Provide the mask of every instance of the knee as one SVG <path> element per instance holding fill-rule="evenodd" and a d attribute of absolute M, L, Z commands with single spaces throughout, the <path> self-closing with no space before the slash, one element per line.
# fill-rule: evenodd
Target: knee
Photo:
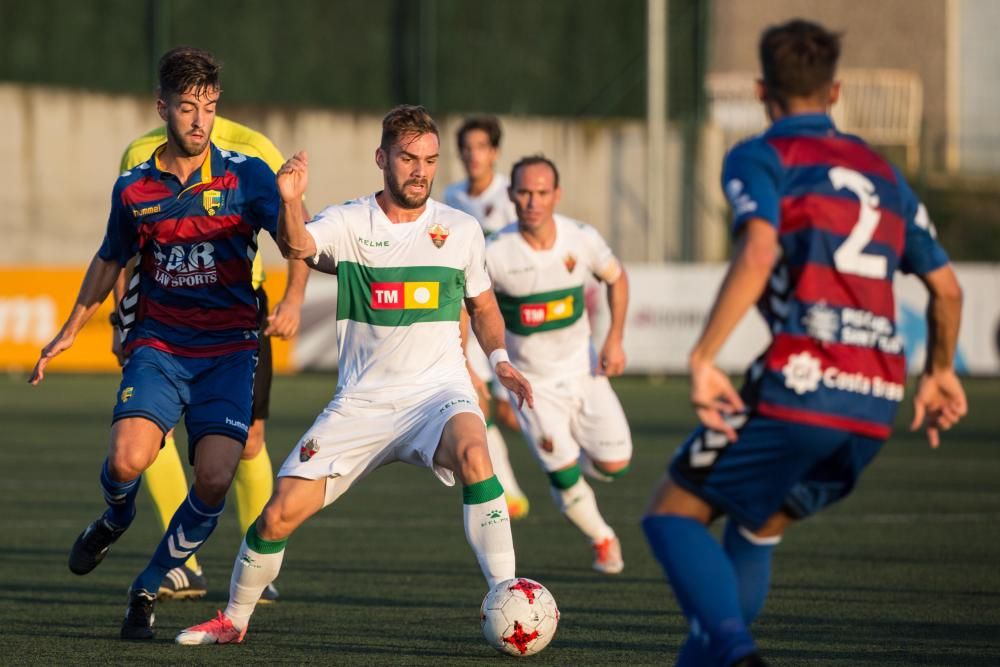
<path fill-rule="evenodd" d="M 253 421 L 249 430 L 247 439 L 241 457 L 242 460 L 248 460 L 256 458 L 264 448 L 264 420 L 258 419 Z"/>
<path fill-rule="evenodd" d="M 221 503 L 225 498 L 233 478 L 233 471 L 218 467 L 212 467 L 197 471 L 195 482 L 199 497 L 204 501 L 213 505 Z"/>
<path fill-rule="evenodd" d="M 611 477 L 617 478 L 627 473 L 630 466 L 630 460 L 626 459 L 618 461 L 594 461 L 594 467 L 600 472 Z"/>
<path fill-rule="evenodd" d="M 118 445 L 114 447 L 108 457 L 108 467 L 111 477 L 119 482 L 130 481 L 140 476 L 155 460 L 155 455 L 151 456 L 147 452 L 139 448 Z"/>
<path fill-rule="evenodd" d="M 456 460 L 457 472 L 466 484 L 473 483 L 487 479 L 493 476 L 492 464 L 484 438 L 470 437 L 459 442 L 456 448 Z"/>

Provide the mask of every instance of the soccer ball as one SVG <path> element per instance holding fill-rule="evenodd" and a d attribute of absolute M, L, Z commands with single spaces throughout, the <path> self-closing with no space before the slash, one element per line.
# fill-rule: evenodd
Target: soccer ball
<path fill-rule="evenodd" d="M 525 578 L 517 578 L 498 583 L 486 596 L 481 607 L 481 622 L 484 635 L 488 643 L 499 652 L 518 657 L 532 655 L 539 652 L 549 644 L 555 634 L 560 614 L 552 594 L 538 582 Z"/>

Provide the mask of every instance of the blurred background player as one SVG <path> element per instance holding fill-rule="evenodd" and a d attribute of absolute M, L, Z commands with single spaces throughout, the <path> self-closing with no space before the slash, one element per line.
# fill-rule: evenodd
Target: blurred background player
<path fill-rule="evenodd" d="M 448 186 L 444 193 L 444 203 L 473 216 L 479 222 L 486 238 L 498 231 L 515 219 L 515 210 L 508 194 L 508 182 L 505 175 L 495 170 L 502 136 L 501 122 L 494 116 L 478 116 L 465 119 L 456 134 L 459 153 L 467 178 Z M 507 399 L 506 389 L 494 382 L 488 359 L 474 336 L 467 336 L 465 350 L 474 382 L 481 397 L 481 405 L 487 420 L 487 440 L 494 470 L 504 489 L 511 519 L 527 517 L 530 507 L 528 498 L 519 485 L 510 462 L 506 443 L 500 430 L 494 420 L 514 430 L 518 428 L 517 419 Z M 491 409 L 490 398 L 494 401 Z"/>
<path fill-rule="evenodd" d="M 788 526 L 847 496 L 889 435 L 905 383 L 905 360 L 894 320 L 893 274 L 898 270 L 918 275 L 929 291 L 927 360 L 914 401 L 913 430 L 925 424 L 931 445 L 966 413 L 966 398 L 953 367 L 961 310 L 961 291 L 948 258 L 937 242 L 926 212 L 900 173 L 858 138 L 838 132 L 827 113 L 840 94 L 835 75 L 841 37 L 810 21 L 795 20 L 765 30 L 759 45 L 762 74 L 757 93 L 772 123 L 768 131 L 733 148 L 725 160 L 721 179 L 733 210 L 735 254 L 701 337 L 690 354 L 691 402 L 702 424 L 678 450 L 642 524 L 690 625 L 690 633 L 678 659 L 678 665 L 763 665 L 748 629 L 762 608 L 769 589 L 772 551 Z M 741 397 L 713 360 L 742 317 L 757 302 L 774 336 L 767 351 L 750 369 Z M 722 545 L 711 536 L 706 525 L 719 514 L 729 515 Z"/>
<path fill-rule="evenodd" d="M 581 475 L 581 470 L 592 478 L 609 482 L 627 473 L 632 453 L 631 435 L 625 414 L 608 378 L 622 374 L 626 360 L 622 346 L 628 299 L 628 280 L 621 264 L 593 226 L 553 213 L 561 195 L 557 168 L 548 158 L 534 156 L 521 159 L 512 169 L 510 196 L 516 207 L 516 222 L 490 237 L 487 248 L 487 265 L 504 319 L 508 349 L 514 363 L 532 383 L 536 407 L 517 411 L 522 431 L 549 478 L 554 501 L 564 515 L 590 540 L 594 551 L 593 569 L 606 574 L 618 574 L 624 567 L 619 539 L 600 513 L 593 490 Z M 612 324 L 598 356 L 594 352 L 589 321 L 585 315 L 584 286 L 590 276 L 606 284 Z"/>
<path fill-rule="evenodd" d="M 284 461 L 273 496 L 243 542 L 234 565 L 228 606 L 216 618 L 180 632 L 175 641 L 185 644 L 241 643 L 263 588 L 278 576 L 288 538 L 301 524 L 381 466 L 400 461 L 428 468 L 449 487 L 458 479 L 462 484 L 465 532 L 489 588 L 515 576 L 515 554 L 503 490 L 492 469 L 482 417 L 463 354 L 459 324 L 462 301 L 467 306 L 475 334 L 490 353 L 496 377 L 522 401 L 532 402 L 530 385 L 510 363 L 503 346 L 503 325 L 485 267 L 483 237 L 474 218 L 429 199 L 439 155 L 438 127 L 423 107 L 400 105 L 386 114 L 375 162 L 383 174 L 383 190 L 341 206 L 329 206 L 306 226 L 299 203 L 308 183 L 308 161 L 304 151 L 295 155 L 278 172 L 278 185 L 283 201 L 279 237 L 283 255 L 307 259 L 315 266 L 337 270 L 339 370 L 336 395 Z"/>
<path fill-rule="evenodd" d="M 262 285 L 266 278 L 260 252 L 253 259 L 252 282 L 260 306 L 259 323 L 262 334 L 259 338 L 257 369 L 254 378 L 252 423 L 233 485 L 240 531 L 243 535 L 256 518 L 273 491 L 273 472 L 265 441 L 265 422 L 269 415 L 269 401 L 273 368 L 270 336 L 288 339 L 297 333 L 309 269 L 301 260 L 288 261 L 288 280 L 283 298 L 268 316 L 268 297 Z M 173 513 L 186 495 L 188 486 L 183 466 L 171 430 L 155 462 L 144 472 L 145 483 L 164 529 Z M 275 173 L 285 161 L 277 148 L 266 136 L 236 122 L 216 115 L 210 139 L 218 148 L 262 159 Z M 184 564 L 167 572 L 158 593 L 160 599 L 182 599 L 203 597 L 207 591 L 207 582 L 195 555 Z M 122 156 L 121 171 L 127 171 L 146 161 L 166 140 L 166 127 L 158 127 L 131 142 Z M 124 270 L 115 287 L 116 304 L 125 297 L 126 278 Z M 112 349 L 122 364 L 121 337 L 117 331 L 113 335 Z M 278 593 L 272 584 L 263 592 L 262 603 L 277 600 Z M 121 315 L 116 311 L 112 316 L 112 323 L 121 326 Z"/>
<path fill-rule="evenodd" d="M 50 360 L 71 346 L 81 328 L 107 297 L 124 266 L 137 255 L 136 309 L 123 311 L 130 319 L 123 354 L 127 356 L 113 414 L 110 449 L 99 476 L 107 510 L 85 528 L 72 546 L 68 568 L 80 576 L 93 570 L 134 520 L 141 474 L 155 461 L 165 436 L 183 415 L 189 436 L 189 460 L 194 467 L 194 485 L 176 510 L 153 556 L 129 588 L 127 609 L 120 633 L 123 639 L 153 639 L 155 596 L 167 572 L 182 565 L 208 538 L 216 526 L 247 438 L 252 412 L 253 378 L 257 363 L 259 309 L 250 277 L 259 231 L 276 234 L 279 198 L 273 173 L 262 160 L 221 151 L 209 141 L 220 94 L 219 65 L 208 51 L 182 47 L 167 52 L 160 60 L 156 109 L 167 126 L 166 141 L 146 162 L 120 176 L 115 183 L 106 235 L 86 274 L 74 310 L 55 338 L 43 350 L 29 382 L 39 384 Z"/>

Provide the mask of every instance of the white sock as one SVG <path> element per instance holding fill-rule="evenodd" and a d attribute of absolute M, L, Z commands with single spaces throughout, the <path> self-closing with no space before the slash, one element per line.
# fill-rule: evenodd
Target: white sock
<path fill-rule="evenodd" d="M 245 538 L 242 543 L 235 562 L 230 584 L 229 601 L 224 613 L 238 629 L 245 629 L 264 589 L 276 579 L 279 573 L 284 553 L 284 542 L 264 542 L 265 545 L 281 546 L 281 549 L 272 553 L 261 553 L 249 547 Z"/>
<path fill-rule="evenodd" d="M 510 521 L 504 497 L 502 494 L 494 499 L 473 504 L 464 504 L 463 509 L 466 537 L 475 554 L 480 567 L 490 589 L 501 582 L 515 577 L 515 558 Z"/>
<path fill-rule="evenodd" d="M 500 429 L 495 425 L 489 425 L 487 429 L 487 446 L 495 475 L 503 487 L 506 494 L 515 497 L 525 497 L 524 493 L 517 482 L 510 461 L 507 447 Z"/>
<path fill-rule="evenodd" d="M 569 489 L 562 490 L 555 487 L 551 487 L 552 496 L 557 506 L 566 518 L 578 528 L 594 543 L 599 542 L 606 538 L 615 536 L 613 529 L 605 522 L 597 506 L 595 494 L 587 482 L 582 477 Z"/>

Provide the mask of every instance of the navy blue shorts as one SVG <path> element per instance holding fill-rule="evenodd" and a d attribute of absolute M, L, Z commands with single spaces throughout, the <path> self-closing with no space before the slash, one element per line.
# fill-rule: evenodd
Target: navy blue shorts
<path fill-rule="evenodd" d="M 788 422 L 755 415 L 741 415 L 730 418 L 738 433 L 738 441 L 729 443 L 723 434 L 700 427 L 687 439 L 674 456 L 669 469 L 672 480 L 750 530 L 756 530 L 781 509 L 796 518 L 804 518 L 847 496 L 854 487 L 863 470 L 879 452 L 884 441 L 837 430 Z"/>
<path fill-rule="evenodd" d="M 241 351 L 210 358 L 197 358 L 178 356 L 146 346 L 133 351 L 125 365 L 111 422 L 130 417 L 143 417 L 156 423 L 164 433 L 173 428 L 183 413 L 188 434 L 189 461 L 193 464 L 195 447 L 200 439 L 211 434 L 224 435 L 245 444 L 251 419 L 254 377 L 257 361 L 256 351 Z"/>

